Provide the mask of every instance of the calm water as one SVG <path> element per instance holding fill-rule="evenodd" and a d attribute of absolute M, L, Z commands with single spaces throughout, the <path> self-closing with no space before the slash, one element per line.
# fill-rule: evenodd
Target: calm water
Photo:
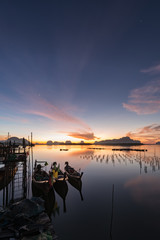
<path fill-rule="evenodd" d="M 53 160 L 60 164 L 62 171 L 66 160 L 76 169 L 81 169 L 84 173 L 82 177 L 82 188 L 81 192 L 68 182 L 68 191 L 65 200 L 66 210 L 65 212 L 63 198 L 55 192 L 55 202 L 50 204 L 53 211 L 51 217 L 57 234 L 61 240 L 68 240 L 109 239 L 118 240 L 159 239 L 160 233 L 160 146 L 142 146 L 134 148 L 148 149 L 148 152 L 142 152 L 132 151 L 128 152 L 124 151 L 112 151 L 113 146 L 105 147 L 101 146 L 102 150 L 96 149 L 91 149 L 95 146 L 37 146 L 33 148 L 33 159 L 44 160 L 50 164 L 47 166 L 48 171 Z M 31 155 L 28 161 L 28 182 L 27 197 L 32 195 L 30 180 L 31 178 L 32 166 Z M 60 148 L 68 148 L 68 151 L 60 151 Z M 3 197 L 1 190 L 1 206 Z"/>

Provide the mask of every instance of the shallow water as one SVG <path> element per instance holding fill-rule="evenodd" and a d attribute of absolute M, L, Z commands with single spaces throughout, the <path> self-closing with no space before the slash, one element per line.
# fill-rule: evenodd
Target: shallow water
<path fill-rule="evenodd" d="M 33 153 L 28 157 L 27 186 L 26 197 L 32 197 L 31 181 L 32 167 L 35 159 L 48 161 L 49 165 L 45 168 L 49 171 L 50 165 L 53 161 L 60 163 L 62 171 L 66 160 L 76 169 L 81 169 L 84 173 L 82 177 L 82 187 L 81 192 L 67 181 L 68 191 L 65 200 L 55 191 L 55 202 L 50 202 L 51 216 L 57 234 L 61 240 L 100 239 L 112 239 L 116 240 L 121 239 L 125 240 L 152 239 L 159 239 L 160 230 L 159 226 L 160 212 L 160 146 L 151 145 L 145 146 L 131 147 L 137 149 L 147 149 L 147 152 L 129 151 L 111 151 L 116 147 L 108 146 L 96 146 L 103 149 L 93 149 L 95 146 L 36 146 L 33 149 Z M 0 194 L 2 206 L 4 202 L 3 195 L 1 190 Z M 59 151 L 64 148 L 69 151 Z M 64 201 L 66 209 L 64 207 Z"/>

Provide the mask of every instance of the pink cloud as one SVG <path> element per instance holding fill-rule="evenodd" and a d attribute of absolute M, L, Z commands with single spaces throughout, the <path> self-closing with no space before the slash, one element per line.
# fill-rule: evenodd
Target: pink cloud
<path fill-rule="evenodd" d="M 50 103 L 46 100 L 39 97 L 37 100 L 37 98 L 33 98 L 34 111 L 33 109 L 26 109 L 25 112 L 29 114 L 33 114 L 35 115 L 44 117 L 52 120 L 57 121 L 65 122 L 78 125 L 89 131 L 92 129 L 85 123 L 85 122 L 78 118 L 73 116 L 65 111 L 66 110 L 61 109 L 54 105 Z"/>
<path fill-rule="evenodd" d="M 138 139 L 145 143 L 154 143 L 160 140 L 160 125 L 156 124 L 152 124 L 150 125 L 142 127 L 144 128 L 138 129 L 134 132 L 129 132 L 126 134 L 127 136 L 132 138 L 134 139 Z"/>
<path fill-rule="evenodd" d="M 141 205 L 150 207 L 154 210 L 157 211 L 157 207 L 159 207 L 160 188 L 159 182 L 159 178 L 154 176 L 155 177 L 149 176 L 145 178 L 140 176 L 138 178 L 132 179 L 127 182 L 126 183 L 124 187 L 128 189 L 131 193 L 132 196 L 135 201 Z"/>
<path fill-rule="evenodd" d="M 154 133 L 152 132 L 156 133 L 154 132 L 160 132 L 160 125 L 155 124 L 151 124 L 153 125 L 146 126 L 142 128 L 139 132 L 140 134 L 149 133 Z"/>
<path fill-rule="evenodd" d="M 0 116 L 0 120 L 4 120 L 12 122 L 18 122 L 27 123 L 30 121 L 27 119 L 13 116 L 10 117 Z"/>
<path fill-rule="evenodd" d="M 67 105 L 67 109 L 65 110 L 64 108 L 56 106 L 50 102 L 43 98 L 32 92 L 32 94 L 27 92 L 20 91 L 19 94 L 21 96 L 20 101 L 17 101 L 13 99 L 8 98 L 4 97 L 6 96 L 0 95 L 0 99 L 3 100 L 5 108 L 7 105 L 7 108 L 12 109 L 13 104 L 14 106 L 14 113 L 20 113 L 22 112 L 26 114 L 30 114 L 38 116 L 47 118 L 51 120 L 56 121 L 59 123 L 68 123 L 74 125 L 76 125 L 84 129 L 84 130 L 91 131 L 91 129 L 88 124 L 79 118 L 74 116 L 74 115 L 69 113 L 69 112 L 74 110 L 74 111 L 78 112 L 78 109 L 73 106 L 71 106 Z M 28 119 L 24 119 L 21 121 L 26 122 L 27 120 Z"/>
<path fill-rule="evenodd" d="M 140 88 L 132 90 L 129 96 L 129 100 L 128 103 L 123 103 L 123 107 L 130 111 L 134 112 L 140 115 L 143 114 L 152 114 L 156 113 L 160 111 L 160 80 L 156 80 L 158 81 L 153 81 Z"/>
<path fill-rule="evenodd" d="M 78 112 L 79 114 L 79 109 L 72 107 L 74 106 L 65 105 L 62 107 L 57 106 L 47 100 L 43 98 L 39 95 L 35 94 L 32 91 L 32 94 L 27 92 L 23 93 L 24 92 L 20 92 L 21 100 L 16 103 L 16 101 L 15 100 L 11 101 L 16 106 L 14 109 L 14 113 L 18 113 L 18 114 L 22 113 L 28 116 L 27 117 L 27 118 L 32 119 L 29 115 L 33 115 L 45 118 L 56 122 L 56 126 L 61 128 L 62 131 L 67 128 L 67 131 L 71 131 L 76 128 L 77 129 L 78 127 L 79 131 L 76 130 L 72 132 L 64 132 L 67 134 L 74 137 L 83 139 L 88 140 L 92 140 L 96 138 L 92 130 L 88 124 L 84 121 L 73 114 L 70 112 Z M 44 119 L 38 117 L 39 121 L 43 120 Z M 23 119 L 21 120 L 25 123 L 27 120 Z M 10 109 L 12 108 L 11 104 L 9 104 Z M 8 101 L 11 99 L 7 100 Z M 45 123 L 46 125 L 46 120 Z"/>
<path fill-rule="evenodd" d="M 151 73 L 155 74 L 160 73 L 160 64 L 158 64 L 158 65 L 150 67 L 147 69 L 142 69 L 141 72 L 146 73 Z"/>
<path fill-rule="evenodd" d="M 0 116 L 0 119 L 3 120 L 11 121 L 14 120 L 10 117 Z"/>

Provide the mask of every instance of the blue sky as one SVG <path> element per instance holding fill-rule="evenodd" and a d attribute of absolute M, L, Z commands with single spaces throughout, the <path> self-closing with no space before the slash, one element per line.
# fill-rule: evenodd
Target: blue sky
<path fill-rule="evenodd" d="M 146 142 L 155 142 L 160 140 L 160 51 L 159 47 L 160 37 L 160 30 L 159 26 L 160 20 L 160 3 L 156 1 L 98 1 L 49 1 L 33 0 L 21 1 L 1 0 L 0 5 L 0 80 L 1 84 L 0 91 L 0 132 L 1 138 L 6 137 L 8 132 L 13 136 L 27 137 L 32 130 L 36 141 L 59 140 L 68 140 L 77 141 L 84 140 L 109 139 L 128 135 Z"/>

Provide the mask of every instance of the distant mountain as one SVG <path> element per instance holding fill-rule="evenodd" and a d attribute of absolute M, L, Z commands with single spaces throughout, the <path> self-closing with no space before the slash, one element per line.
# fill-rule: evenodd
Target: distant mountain
<path fill-rule="evenodd" d="M 7 142 L 11 142 L 11 144 L 16 143 L 14 144 L 23 145 L 23 138 L 13 137 L 12 137 L 7 140 L 5 141 Z M 25 139 L 25 144 L 28 145 L 31 143 L 29 141 Z"/>
<path fill-rule="evenodd" d="M 160 145 L 160 141 L 155 143 L 158 145 Z"/>
<path fill-rule="evenodd" d="M 108 140 L 97 141 L 93 144 L 98 145 L 142 145 L 142 143 L 138 140 L 134 140 L 128 137 L 121 137 L 123 138 Z"/>
<path fill-rule="evenodd" d="M 53 145 L 53 143 L 50 139 L 49 142 L 48 140 L 46 144 L 49 145 Z"/>

